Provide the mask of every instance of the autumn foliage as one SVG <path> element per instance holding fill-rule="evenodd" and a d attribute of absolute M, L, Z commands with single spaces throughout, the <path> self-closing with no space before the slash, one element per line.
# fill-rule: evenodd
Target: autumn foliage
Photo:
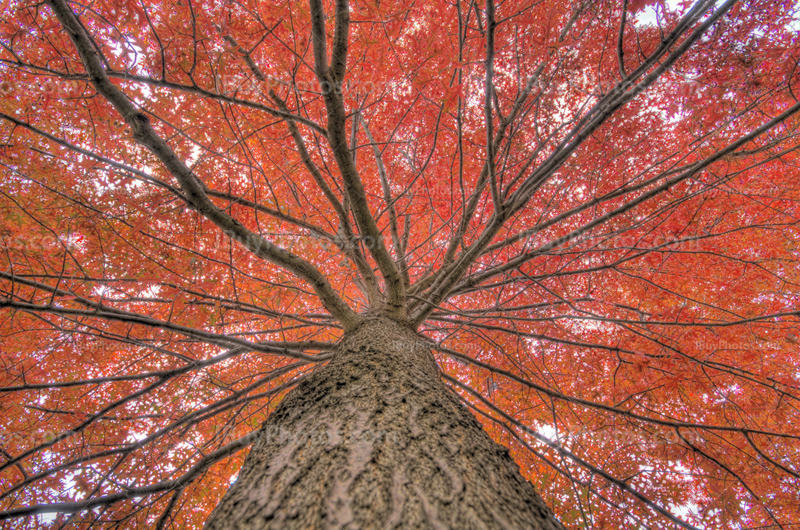
<path fill-rule="evenodd" d="M 349 35 L 341 36 L 334 2 L 323 1 L 330 80 L 320 78 L 314 2 L 167 0 L 72 2 L 3 1 L 0 28 L 0 512 L 1 521 L 12 527 L 200 528 L 240 467 L 248 437 L 301 376 L 322 361 L 355 314 L 394 303 L 435 346 L 443 377 L 515 460 L 567 528 L 790 528 L 800 524 L 800 169 L 798 165 L 798 12 L 789 2 L 631 0 L 504 2 L 358 0 L 349 5 Z M 84 49 L 53 10 L 67 5 L 91 45 Z M 152 146 L 159 138 L 192 177 L 184 177 Z M 106 87 L 86 61 L 95 56 Z M 344 37 L 348 43 L 346 61 L 335 53 Z M 129 105 L 113 102 L 113 86 Z"/>

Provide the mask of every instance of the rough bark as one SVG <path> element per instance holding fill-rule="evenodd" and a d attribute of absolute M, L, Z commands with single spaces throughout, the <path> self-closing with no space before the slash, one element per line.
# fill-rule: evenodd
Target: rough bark
<path fill-rule="evenodd" d="M 469 411 L 440 379 L 438 367 L 423 340 L 406 326 L 382 317 L 367 319 L 343 337 L 330 363 L 314 372 L 291 392 L 263 425 L 259 437 L 245 461 L 238 478 L 208 520 L 205 530 L 318 529 L 464 529 L 563 530 L 509 455 L 508 450 L 492 441 Z"/>

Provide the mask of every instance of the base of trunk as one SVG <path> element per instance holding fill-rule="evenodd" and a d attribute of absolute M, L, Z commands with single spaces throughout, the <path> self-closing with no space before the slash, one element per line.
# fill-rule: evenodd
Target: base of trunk
<path fill-rule="evenodd" d="M 428 347 L 411 329 L 383 317 L 366 320 L 342 339 L 331 361 L 294 388 L 262 426 L 261 434 L 246 459 L 237 480 L 208 519 L 205 530 L 416 529 L 464 529 L 563 530 L 529 482 L 524 479 L 505 448 L 492 441 L 475 418 L 440 380 L 439 371 Z"/>

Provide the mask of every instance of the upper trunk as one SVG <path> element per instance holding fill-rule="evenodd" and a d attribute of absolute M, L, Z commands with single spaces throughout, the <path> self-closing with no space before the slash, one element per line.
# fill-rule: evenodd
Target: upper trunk
<path fill-rule="evenodd" d="M 520 474 L 507 449 L 493 442 L 470 412 L 444 384 L 430 350 L 414 331 L 385 317 L 366 320 L 342 338 L 330 363 L 314 372 L 290 392 L 261 428 L 261 434 L 245 461 L 238 478 L 207 521 L 206 530 L 239 529 L 257 530 L 268 529 L 498 529 L 563 530 L 531 485 Z"/>

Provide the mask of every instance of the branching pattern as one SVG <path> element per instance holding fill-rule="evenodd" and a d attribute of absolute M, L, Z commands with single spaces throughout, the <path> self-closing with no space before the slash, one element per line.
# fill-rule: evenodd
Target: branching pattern
<path fill-rule="evenodd" d="M 365 314 L 379 314 L 414 326 L 428 341 L 397 348 L 432 347 L 444 380 L 514 458 L 566 528 L 791 528 L 800 524 L 800 310 L 800 200 L 797 11 L 773 0 L 672 2 L 634 0 L 585 2 L 419 2 L 312 0 L 307 4 L 192 0 L 97 2 L 17 0 L 3 4 L 0 47 L 0 521 L 29 527 L 200 528 L 228 486 L 263 419 Z"/>

